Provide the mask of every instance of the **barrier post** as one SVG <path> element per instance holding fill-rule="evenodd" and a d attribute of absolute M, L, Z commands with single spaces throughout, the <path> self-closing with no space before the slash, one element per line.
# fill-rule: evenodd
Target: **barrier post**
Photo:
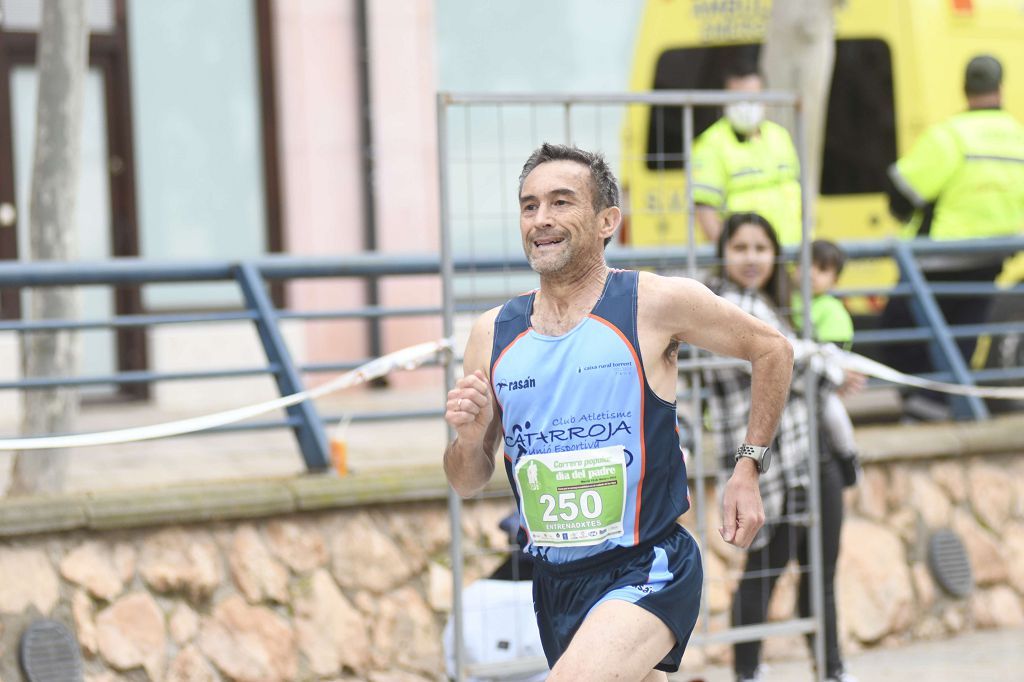
<path fill-rule="evenodd" d="M 236 278 L 248 307 L 257 314 L 255 324 L 264 349 L 270 362 L 279 368 L 274 374 L 281 395 L 289 395 L 303 391 L 302 380 L 291 357 L 277 323 L 277 316 L 265 289 L 262 277 L 256 267 L 250 263 L 242 263 L 235 267 Z M 308 400 L 286 408 L 289 416 L 297 419 L 299 423 L 293 429 L 308 471 L 317 472 L 325 470 L 329 465 L 329 449 L 325 432 L 314 405 Z"/>
<path fill-rule="evenodd" d="M 911 300 L 911 310 L 917 325 L 931 327 L 932 338 L 927 345 L 935 367 L 951 372 L 957 384 L 972 386 L 974 382 L 966 362 L 952 336 L 950 330 L 932 291 L 918 266 L 908 245 L 904 242 L 897 242 L 893 251 L 899 267 L 901 281 L 909 282 L 914 291 L 914 296 Z M 983 420 L 989 417 L 988 409 L 982 400 L 975 396 L 955 396 L 950 399 L 954 414 L 958 419 L 972 418 L 978 420 Z"/>

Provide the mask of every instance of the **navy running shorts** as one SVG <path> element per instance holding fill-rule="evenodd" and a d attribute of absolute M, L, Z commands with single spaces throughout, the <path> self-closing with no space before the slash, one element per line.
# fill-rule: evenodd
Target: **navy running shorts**
<path fill-rule="evenodd" d="M 662 540 L 643 545 L 615 550 L 567 563 L 555 564 L 537 558 L 534 562 L 533 593 L 535 611 L 546 658 L 552 667 L 568 646 L 577 630 L 594 607 L 610 599 L 620 599 L 637 605 L 651 612 L 666 624 L 675 635 L 676 645 L 654 669 L 669 672 L 677 671 L 684 651 L 699 614 L 703 575 L 700 553 L 697 544 L 689 533 L 679 525 L 674 525 Z"/>

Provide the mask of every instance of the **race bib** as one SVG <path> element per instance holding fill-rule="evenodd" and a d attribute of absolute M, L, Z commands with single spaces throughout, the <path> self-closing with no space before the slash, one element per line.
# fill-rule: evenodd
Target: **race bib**
<path fill-rule="evenodd" d="M 563 453 L 549 453 L 541 455 L 523 455 L 515 465 L 515 477 L 522 504 L 523 516 L 533 544 L 540 546 L 591 546 L 622 535 L 626 496 L 626 465 L 623 445 Z"/>

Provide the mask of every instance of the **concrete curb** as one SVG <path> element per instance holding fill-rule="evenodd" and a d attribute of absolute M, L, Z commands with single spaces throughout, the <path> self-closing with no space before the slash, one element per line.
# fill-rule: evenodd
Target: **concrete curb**
<path fill-rule="evenodd" d="M 213 482 L 144 489 L 0 499 L 0 539 L 44 533 L 80 530 L 122 529 L 167 524 L 231 520 L 373 505 L 446 499 L 449 489 L 440 465 L 339 476 L 328 473 L 287 478 Z M 856 431 L 864 463 L 871 463 L 1009 453 L 1019 453 L 1024 439 L 1024 415 L 1008 415 L 981 422 L 899 425 L 863 428 Z M 488 496 L 508 494 L 507 482 L 498 472 L 481 495 Z M 715 476 L 714 456 L 705 450 L 708 476 Z"/>
<path fill-rule="evenodd" d="M 259 518 L 296 513 L 372 505 L 446 499 L 449 489 L 441 467 L 424 467 L 403 470 L 350 475 L 343 478 L 330 474 L 305 475 L 298 478 L 228 481 L 172 486 L 161 488 L 0 499 L 0 539 L 61 531 L 122 529 L 157 525 Z M 496 475 L 482 494 L 491 495 L 507 491 L 507 483 Z"/>
<path fill-rule="evenodd" d="M 985 422 L 962 422 L 901 425 L 862 428 L 856 431 L 856 438 L 861 450 L 862 459 L 864 463 L 995 454 L 1020 453 L 1024 443 L 1024 415 L 1013 414 L 995 417 Z"/>

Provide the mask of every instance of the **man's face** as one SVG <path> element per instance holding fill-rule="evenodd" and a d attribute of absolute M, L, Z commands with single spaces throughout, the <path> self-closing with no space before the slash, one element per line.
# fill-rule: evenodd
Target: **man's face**
<path fill-rule="evenodd" d="M 724 115 L 735 131 L 743 135 L 752 135 L 757 131 L 765 115 L 765 108 L 762 103 L 754 102 L 738 102 L 727 105 L 724 109 Z M 762 83 L 759 76 L 753 74 L 745 76 L 727 78 L 726 89 L 734 92 L 760 92 L 762 88 Z"/>
<path fill-rule="evenodd" d="M 593 210 L 591 181 L 589 169 L 580 163 L 566 160 L 544 162 L 532 170 L 525 180 L 520 195 L 520 224 L 525 254 L 532 268 L 541 275 L 558 272 L 582 255 L 602 251 L 604 236 L 601 232 L 600 214 Z"/>

